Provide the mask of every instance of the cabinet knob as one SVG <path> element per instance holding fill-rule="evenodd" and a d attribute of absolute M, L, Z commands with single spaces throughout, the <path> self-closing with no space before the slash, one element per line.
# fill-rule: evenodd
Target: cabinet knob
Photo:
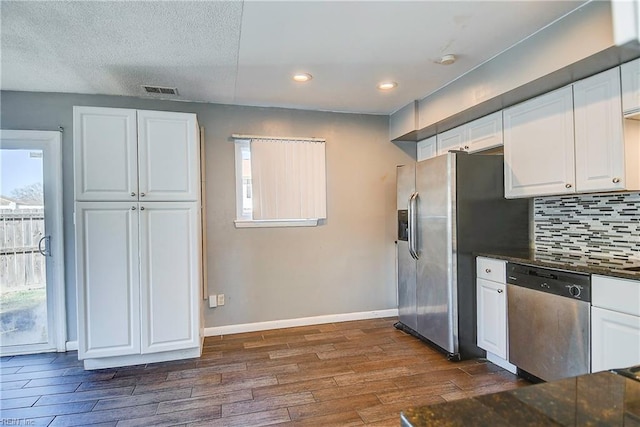
<path fill-rule="evenodd" d="M 491 273 L 491 269 L 490 268 L 486 268 L 485 271 L 487 273 Z"/>
<path fill-rule="evenodd" d="M 464 148 L 464 150 L 468 150 L 469 148 L 469 146 L 465 145 Z"/>
<path fill-rule="evenodd" d="M 133 197 L 135 197 L 136 193 L 135 192 L 131 192 L 130 195 Z"/>
<path fill-rule="evenodd" d="M 141 192 L 143 193 L 140 193 L 140 197 L 145 197 L 145 193 Z"/>
<path fill-rule="evenodd" d="M 572 188 L 572 184 L 568 183 L 564 186 L 568 189 L 571 188 Z"/>
<path fill-rule="evenodd" d="M 618 177 L 614 178 L 613 178 L 612 182 L 614 183 L 618 183 L 620 182 L 620 178 L 616 178 Z"/>
<path fill-rule="evenodd" d="M 131 210 L 136 210 L 136 208 L 137 207 L 133 206 L 132 205 Z"/>
<path fill-rule="evenodd" d="M 144 206 L 142 206 L 141 205 L 140 210 L 145 210 Z"/>
<path fill-rule="evenodd" d="M 502 289 L 498 289 L 497 292 L 499 293 L 503 293 L 503 290 Z"/>

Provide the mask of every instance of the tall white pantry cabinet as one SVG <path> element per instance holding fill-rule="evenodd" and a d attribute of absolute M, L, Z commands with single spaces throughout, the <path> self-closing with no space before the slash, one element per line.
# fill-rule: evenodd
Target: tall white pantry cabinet
<path fill-rule="evenodd" d="M 202 284 L 201 236 L 200 153 L 199 132 L 196 114 L 75 106 L 74 111 L 74 155 L 77 299 L 78 303 L 78 354 L 87 370 L 196 357 L 201 355 L 200 305 Z"/>

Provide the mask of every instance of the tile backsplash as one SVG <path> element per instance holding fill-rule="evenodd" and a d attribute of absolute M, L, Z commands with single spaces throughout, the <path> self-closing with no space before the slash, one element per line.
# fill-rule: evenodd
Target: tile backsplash
<path fill-rule="evenodd" d="M 533 225 L 534 243 L 536 251 L 544 253 L 553 253 L 595 259 L 599 258 L 619 261 L 624 264 L 640 262 L 640 192 L 600 195 L 585 195 L 535 198 L 533 202 Z"/>

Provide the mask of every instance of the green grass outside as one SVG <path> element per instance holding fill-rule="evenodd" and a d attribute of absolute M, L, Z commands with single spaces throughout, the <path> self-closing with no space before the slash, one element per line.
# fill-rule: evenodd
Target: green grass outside
<path fill-rule="evenodd" d="M 32 289 L 8 292 L 4 293 L 0 296 L 0 313 L 5 313 L 34 308 L 46 301 L 46 292 L 45 288 L 39 288 L 37 289 Z"/>

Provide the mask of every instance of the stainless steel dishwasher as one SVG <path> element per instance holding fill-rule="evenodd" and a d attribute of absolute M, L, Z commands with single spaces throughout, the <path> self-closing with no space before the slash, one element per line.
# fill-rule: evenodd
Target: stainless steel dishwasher
<path fill-rule="evenodd" d="M 548 381 L 589 373 L 591 365 L 590 358 L 590 304 L 591 292 L 590 275 L 513 263 L 507 263 L 507 286 L 509 353 L 509 361 L 517 367 L 522 375 L 528 374 L 543 380 Z"/>

